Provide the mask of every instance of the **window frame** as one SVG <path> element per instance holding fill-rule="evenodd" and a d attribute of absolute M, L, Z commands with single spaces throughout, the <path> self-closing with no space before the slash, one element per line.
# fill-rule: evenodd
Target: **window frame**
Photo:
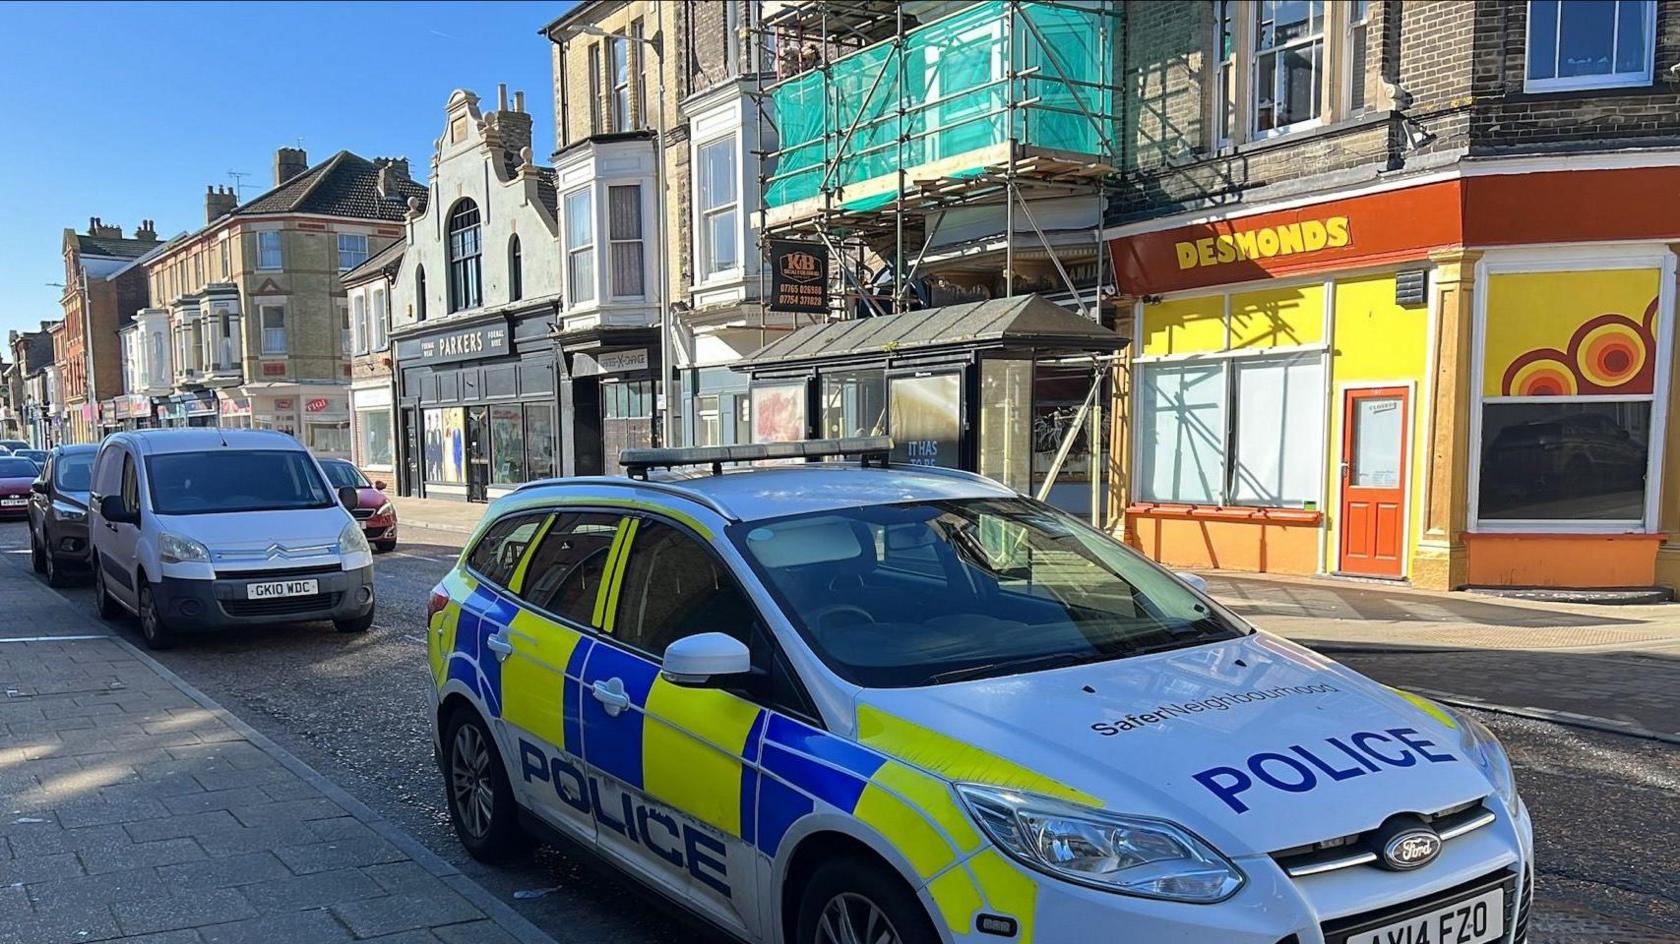
<path fill-rule="evenodd" d="M 1619 44 L 1620 4 L 1624 2 L 1637 2 L 1643 5 L 1645 47 L 1642 60 L 1643 72 L 1615 72 L 1563 77 L 1557 75 L 1561 53 L 1563 0 L 1557 0 L 1556 17 L 1554 24 L 1552 56 L 1553 60 L 1552 77 L 1530 78 L 1529 65 L 1533 48 L 1534 0 L 1526 0 L 1525 11 L 1523 70 L 1523 89 L 1525 93 L 1649 87 L 1654 83 L 1657 18 L 1657 0 L 1600 0 L 1614 4 L 1612 19 L 1616 25 L 1611 36 L 1610 62 L 1613 69 Z"/>
<path fill-rule="evenodd" d="M 600 299 L 599 284 L 599 255 L 595 252 L 598 242 L 596 204 L 593 184 L 586 184 L 561 194 L 560 201 L 562 220 L 561 228 L 565 258 L 566 309 L 598 304 Z M 585 214 L 588 220 L 589 242 L 585 244 L 573 245 L 571 241 L 572 199 L 581 194 L 587 197 L 587 210 Z M 589 294 L 586 298 L 579 294 L 575 268 L 578 255 L 585 252 L 591 253 L 591 278 L 586 280 Z"/>
<path fill-rule="evenodd" d="M 285 258 L 282 230 L 274 230 L 262 230 L 255 233 L 256 241 L 256 271 L 283 271 Z M 267 254 L 269 250 L 263 245 L 267 237 L 272 237 L 274 242 L 272 249 L 274 256 L 274 265 L 267 264 Z"/>
<path fill-rule="evenodd" d="M 366 355 L 369 351 L 369 325 L 367 311 L 366 299 L 363 293 L 358 292 L 351 297 L 352 333 L 352 345 L 351 352 L 355 355 Z"/>
<path fill-rule="evenodd" d="M 609 108 L 611 115 L 611 132 L 622 133 L 634 130 L 631 104 L 633 99 L 631 49 L 632 41 L 628 35 L 616 34 L 606 40 L 607 52 L 606 59 Z M 621 82 L 619 75 L 621 65 L 623 73 Z"/>
<path fill-rule="evenodd" d="M 518 233 L 510 234 L 508 245 L 508 301 L 515 302 L 523 300 L 523 272 L 522 243 Z"/>
<path fill-rule="evenodd" d="M 337 249 L 338 269 L 340 273 L 348 272 L 366 261 L 370 257 L 368 235 L 359 233 L 338 232 L 337 237 Z M 346 251 L 345 240 L 360 241 L 359 258 L 347 266 L 345 257 Z M 351 252 L 353 256 L 358 252 L 352 247 Z"/>
<path fill-rule="evenodd" d="M 369 307 L 369 323 L 373 336 L 372 350 L 377 351 L 387 350 L 389 343 L 389 294 L 382 283 L 372 290 L 373 303 Z"/>
<path fill-rule="evenodd" d="M 260 332 L 259 355 L 264 356 L 286 356 L 289 352 L 289 333 L 285 303 L 272 304 L 259 301 L 256 306 Z M 268 311 L 280 311 L 280 322 L 277 328 L 269 328 L 267 317 Z M 279 331 L 282 342 L 276 347 L 270 346 L 270 330 Z"/>
<path fill-rule="evenodd" d="M 1672 251 L 1635 253 L 1625 248 L 1570 247 L 1558 250 L 1492 250 L 1476 263 L 1473 293 L 1473 326 L 1471 342 L 1471 398 L 1468 443 L 1466 530 L 1471 533 L 1498 534 L 1528 533 L 1649 534 L 1659 533 L 1663 488 L 1663 458 L 1668 446 L 1668 401 L 1672 395 L 1670 363 L 1674 345 L 1677 263 Z M 1484 395 L 1487 309 L 1490 275 L 1570 271 L 1600 271 L 1613 269 L 1656 269 L 1660 274 L 1655 334 L 1659 346 L 1651 395 L 1602 395 L 1558 397 L 1488 397 Z M 1651 427 L 1647 441 L 1648 450 L 1643 515 L 1642 519 L 1482 519 L 1480 512 L 1484 409 L 1486 403 L 1623 401 L 1652 401 Z"/>
<path fill-rule="evenodd" d="M 509 587 L 490 575 L 483 572 L 476 567 L 473 560 L 477 551 L 488 537 L 491 530 L 503 522 L 516 518 L 531 518 L 537 521 L 538 529 L 524 553 L 529 553 L 546 533 L 545 523 L 557 513 L 557 508 L 545 507 L 533 509 L 514 509 L 498 517 L 485 526 L 476 536 L 471 548 L 465 551 L 461 560 L 461 568 L 476 577 L 499 593 L 503 593 L 525 605 L 523 599 Z M 534 607 L 529 608 L 550 615 Z"/>
<path fill-rule="evenodd" d="M 742 165 L 738 132 L 732 131 L 695 144 L 695 171 L 693 175 L 694 201 L 699 231 L 695 243 L 698 256 L 697 269 L 703 282 L 729 278 L 744 269 L 744 237 L 741 224 L 742 187 L 739 179 Z M 709 207 L 705 199 L 705 154 L 712 147 L 724 147 L 730 158 L 732 199 Z M 727 213 L 732 217 L 731 231 L 736 258 L 731 266 L 721 267 L 715 265 L 711 220 Z"/>
<path fill-rule="evenodd" d="M 483 214 L 477 203 L 469 197 L 462 197 L 451 206 L 445 221 L 445 251 L 448 313 L 467 311 L 483 307 Z M 461 222 L 469 213 L 473 216 L 470 222 Z M 466 244 L 470 235 L 472 247 L 469 253 Z"/>
<path fill-rule="evenodd" d="M 1323 126 L 1330 120 L 1326 80 L 1332 72 L 1331 68 L 1333 25 L 1331 21 L 1331 7 L 1340 5 L 1326 0 L 1317 32 L 1270 46 L 1263 50 L 1257 47 L 1261 4 L 1244 4 L 1239 9 L 1251 10 L 1247 68 L 1248 87 L 1242 104 L 1246 111 L 1246 130 L 1250 140 L 1267 140 Z M 1320 46 L 1319 66 L 1315 73 L 1316 114 L 1311 118 L 1263 130 L 1258 127 L 1259 60 L 1266 55 L 1274 56 L 1280 62 L 1289 51 L 1309 48 L 1315 44 Z M 1274 97 L 1273 104 L 1274 116 L 1278 105 Z M 1275 92 L 1276 65 L 1274 65 L 1274 96 Z"/>
<path fill-rule="evenodd" d="M 606 194 L 607 222 L 607 245 L 606 266 L 608 297 L 616 301 L 645 301 L 648 297 L 647 248 L 647 202 L 644 198 L 642 182 L 609 182 L 602 184 Z M 636 194 L 636 214 L 637 236 L 621 238 L 614 235 L 613 226 L 612 195 L 614 190 L 632 189 Z M 640 263 L 638 275 L 641 291 L 619 294 L 616 282 L 616 251 L 620 245 L 640 247 Z"/>

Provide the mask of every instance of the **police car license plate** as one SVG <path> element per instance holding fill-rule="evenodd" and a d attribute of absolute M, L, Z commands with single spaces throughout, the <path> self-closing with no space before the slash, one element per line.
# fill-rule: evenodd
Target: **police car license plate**
<path fill-rule="evenodd" d="M 1484 893 L 1374 928 L 1357 931 L 1344 938 L 1345 944 L 1478 944 L 1500 940 L 1504 932 L 1504 888 L 1495 888 Z"/>
<path fill-rule="evenodd" d="M 311 595 L 318 594 L 318 581 L 314 579 L 304 579 L 247 584 L 247 599 L 254 600 Z"/>

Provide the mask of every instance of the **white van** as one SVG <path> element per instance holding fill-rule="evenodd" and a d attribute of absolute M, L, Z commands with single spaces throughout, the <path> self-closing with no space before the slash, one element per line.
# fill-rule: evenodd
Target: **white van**
<path fill-rule="evenodd" d="M 137 615 L 148 646 L 167 648 L 179 633 L 242 625 L 331 620 L 340 632 L 363 632 L 371 625 L 375 607 L 371 550 L 361 530 L 313 457 L 294 439 L 277 431 L 199 429 L 133 431 L 111 435 L 102 445 L 94 465 L 89 517 L 97 606 L 101 616 L 112 620 L 126 611 Z"/>

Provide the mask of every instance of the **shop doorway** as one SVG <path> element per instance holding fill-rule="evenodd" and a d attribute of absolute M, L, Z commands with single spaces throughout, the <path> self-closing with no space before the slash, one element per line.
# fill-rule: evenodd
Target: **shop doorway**
<path fill-rule="evenodd" d="M 404 487 L 400 494 L 410 496 L 421 496 L 421 468 L 420 464 L 422 455 L 421 428 L 417 410 L 413 408 L 405 408 L 401 411 L 403 431 L 402 435 L 405 446 L 403 460 Z"/>
<path fill-rule="evenodd" d="M 1343 397 L 1343 435 L 1341 473 L 1340 539 L 1338 573 L 1399 579 L 1403 573 L 1406 535 L 1409 387 L 1372 387 L 1346 390 Z"/>
<path fill-rule="evenodd" d="M 475 502 L 484 502 L 488 500 L 487 492 L 490 476 L 490 454 L 488 406 L 473 406 L 466 409 L 466 444 L 467 466 L 466 472 L 467 500 Z"/>

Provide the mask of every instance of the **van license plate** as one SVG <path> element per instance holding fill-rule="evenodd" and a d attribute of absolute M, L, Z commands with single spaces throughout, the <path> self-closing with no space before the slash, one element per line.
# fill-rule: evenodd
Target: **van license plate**
<path fill-rule="evenodd" d="M 1504 932 L 1504 889 L 1496 888 L 1485 893 L 1375 928 L 1358 931 L 1345 938 L 1346 944 L 1479 944 L 1501 940 Z"/>
<path fill-rule="evenodd" d="M 247 599 L 253 600 L 312 595 L 318 594 L 318 581 L 313 579 L 256 583 L 247 584 Z"/>

